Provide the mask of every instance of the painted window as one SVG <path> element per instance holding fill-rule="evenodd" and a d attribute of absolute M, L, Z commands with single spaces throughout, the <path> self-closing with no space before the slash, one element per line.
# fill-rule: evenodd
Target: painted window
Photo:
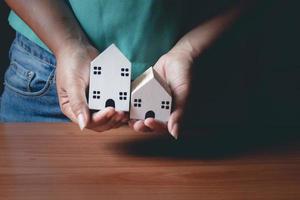
<path fill-rule="evenodd" d="M 127 92 L 119 92 L 119 100 L 127 100 Z"/>
<path fill-rule="evenodd" d="M 93 91 L 93 99 L 100 99 L 100 91 Z"/>
<path fill-rule="evenodd" d="M 121 68 L 121 76 L 124 77 L 128 77 L 129 75 L 129 68 Z"/>
<path fill-rule="evenodd" d="M 161 101 L 161 108 L 163 109 L 167 109 L 167 111 L 170 107 L 170 102 L 168 101 Z"/>
<path fill-rule="evenodd" d="M 102 68 L 99 66 L 94 66 L 93 70 L 93 74 L 96 75 L 101 75 L 102 71 L 101 73 Z"/>
<path fill-rule="evenodd" d="M 134 107 L 141 107 L 142 100 L 140 99 L 134 99 Z"/>

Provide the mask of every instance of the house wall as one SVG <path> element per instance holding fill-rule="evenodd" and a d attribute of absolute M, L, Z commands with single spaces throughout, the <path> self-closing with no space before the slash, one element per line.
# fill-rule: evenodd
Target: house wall
<path fill-rule="evenodd" d="M 112 99 L 115 103 L 115 109 L 123 111 L 129 111 L 130 92 L 131 70 L 131 64 L 119 51 L 116 47 L 111 46 L 107 49 L 100 55 L 91 63 L 90 74 L 89 104 L 90 109 L 100 110 L 106 108 L 106 100 Z M 94 67 L 101 67 L 101 74 L 94 74 Z M 95 96 L 94 91 L 100 92 L 100 99 L 94 99 L 93 96 Z M 97 68 L 95 72 L 100 72 Z M 128 69 L 128 71 L 125 70 Z"/>
<path fill-rule="evenodd" d="M 168 121 L 168 119 L 170 115 L 171 106 L 170 107 L 169 105 L 169 109 L 162 109 L 161 106 L 161 102 L 164 101 L 169 101 L 172 105 L 171 98 L 168 94 L 159 84 L 156 80 L 152 79 L 146 84 L 138 90 L 133 93 L 132 92 L 131 101 L 130 117 L 134 119 L 144 119 L 145 117 L 146 112 L 151 111 L 155 112 L 155 119 L 162 121 Z M 134 103 L 134 99 L 140 99 L 142 100 L 141 105 L 141 107 L 134 107 L 135 101 Z"/>

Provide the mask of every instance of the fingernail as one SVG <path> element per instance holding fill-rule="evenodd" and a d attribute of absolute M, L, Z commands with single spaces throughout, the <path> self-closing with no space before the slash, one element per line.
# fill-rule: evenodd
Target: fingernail
<path fill-rule="evenodd" d="M 80 113 L 77 118 L 80 129 L 82 131 L 85 127 L 86 126 L 84 117 L 82 113 Z"/>
<path fill-rule="evenodd" d="M 178 138 L 178 124 L 175 124 L 172 129 L 170 133 L 177 141 Z"/>

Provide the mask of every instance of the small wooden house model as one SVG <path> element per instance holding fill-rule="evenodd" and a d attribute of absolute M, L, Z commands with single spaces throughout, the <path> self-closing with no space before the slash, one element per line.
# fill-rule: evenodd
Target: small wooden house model
<path fill-rule="evenodd" d="M 124 111 L 129 111 L 131 76 L 131 63 L 113 43 L 104 51 L 91 62 L 90 67 L 89 102 L 89 109 L 100 110 L 106 107 L 113 107 L 117 110 Z"/>
<path fill-rule="evenodd" d="M 132 86 L 131 98 L 130 115 L 130 119 L 139 119 L 154 118 L 157 120 L 165 122 L 168 121 L 170 115 L 172 102 L 171 91 L 168 85 L 160 75 L 151 67 L 141 75 L 135 80 L 133 81 Z"/>

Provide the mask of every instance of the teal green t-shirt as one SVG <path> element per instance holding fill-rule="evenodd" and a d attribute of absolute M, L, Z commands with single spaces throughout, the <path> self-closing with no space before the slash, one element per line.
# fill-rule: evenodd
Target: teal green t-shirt
<path fill-rule="evenodd" d="M 124 1 L 118 0 L 91 0 L 87 1 L 79 0 L 68 0 L 67 2 L 74 13 L 82 28 L 93 44 L 98 50 L 102 51 L 111 44 L 115 43 L 128 58 L 132 63 L 133 80 L 135 78 L 149 67 L 155 63 L 159 57 L 168 51 L 178 40 L 182 32 L 185 21 L 189 20 L 188 10 L 183 11 L 184 6 L 183 1 L 175 0 L 128 0 Z M 12 11 L 9 17 L 9 22 L 12 27 L 32 41 L 50 51 L 47 47 L 27 25 Z"/>

